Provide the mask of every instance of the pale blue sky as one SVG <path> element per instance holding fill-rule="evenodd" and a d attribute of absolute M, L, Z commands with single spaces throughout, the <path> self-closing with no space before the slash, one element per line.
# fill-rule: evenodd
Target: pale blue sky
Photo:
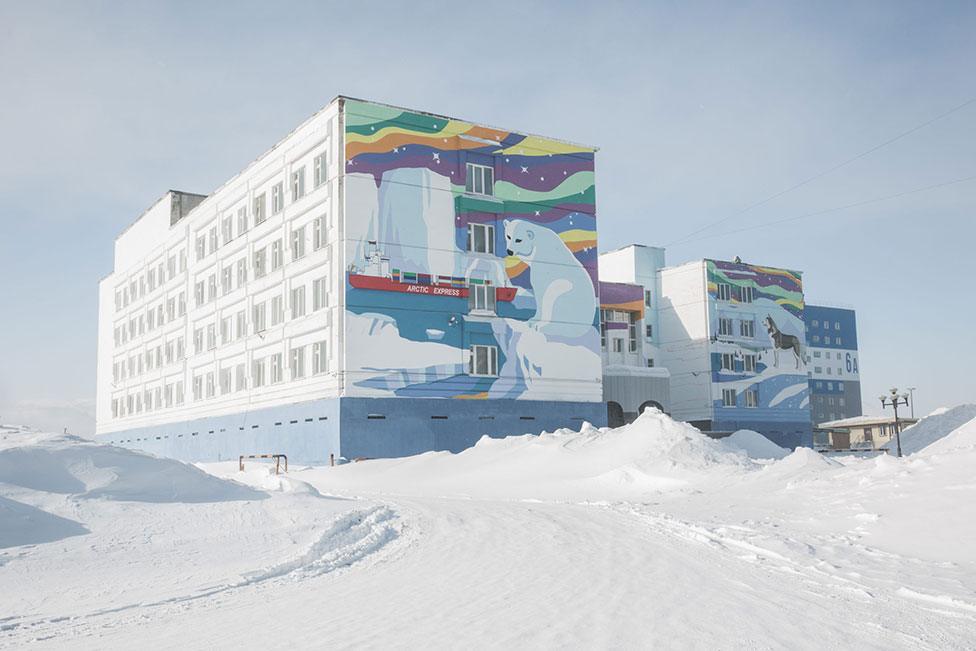
<path fill-rule="evenodd" d="M 113 238 L 168 188 L 208 193 L 339 93 L 377 100 L 597 145 L 599 236 L 604 251 L 632 241 L 665 245 L 976 97 L 976 5 L 969 3 L 593 3 L 267 3 L 8 2 L 0 5 L 0 258 L 0 419 L 10 403 L 44 400 L 63 402 L 94 397 L 96 283 L 111 270 Z M 858 309 L 865 406 L 876 411 L 877 394 L 891 386 L 916 386 L 919 411 L 975 399 L 973 275 L 968 263 L 976 236 L 976 181 L 854 209 L 722 236 L 728 231 L 976 174 L 976 103 L 844 168 L 704 233 L 708 238 L 668 248 L 670 264 L 701 257 L 732 258 L 803 270 L 808 300 L 849 303 Z"/>

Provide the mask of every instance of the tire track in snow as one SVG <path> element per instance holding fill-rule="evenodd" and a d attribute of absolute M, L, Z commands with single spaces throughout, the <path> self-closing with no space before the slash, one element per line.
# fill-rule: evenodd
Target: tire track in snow
<path fill-rule="evenodd" d="M 301 556 L 277 565 L 245 574 L 241 580 L 198 590 L 193 594 L 176 596 L 156 601 L 135 603 L 78 615 L 66 615 L 30 621 L 0 620 L 0 641 L 28 632 L 33 634 L 33 641 L 51 640 L 69 632 L 65 629 L 91 626 L 91 621 L 106 616 L 146 609 L 185 605 L 202 600 L 213 598 L 226 593 L 279 580 L 301 581 L 342 570 L 375 555 L 401 536 L 402 524 L 397 512 L 384 504 L 367 509 L 350 511 L 333 521 L 316 541 Z"/>

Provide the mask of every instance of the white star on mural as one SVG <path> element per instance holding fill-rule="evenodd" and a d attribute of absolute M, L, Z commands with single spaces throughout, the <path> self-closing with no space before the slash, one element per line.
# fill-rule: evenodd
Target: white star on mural
<path fill-rule="evenodd" d="M 433 160 L 437 161 L 438 163 L 440 162 L 439 153 L 437 152 L 433 152 Z"/>
<path fill-rule="evenodd" d="M 399 149 L 395 147 L 393 149 L 393 153 L 398 153 L 399 151 Z"/>
<path fill-rule="evenodd" d="M 538 210 L 535 211 L 535 216 L 540 216 L 540 211 Z"/>
<path fill-rule="evenodd" d="M 524 173 L 528 173 L 528 168 L 525 166 L 521 166 L 521 172 Z"/>

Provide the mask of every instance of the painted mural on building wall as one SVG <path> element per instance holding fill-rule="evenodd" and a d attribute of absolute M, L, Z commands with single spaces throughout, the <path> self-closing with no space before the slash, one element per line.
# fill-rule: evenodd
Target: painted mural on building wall
<path fill-rule="evenodd" d="M 517 398 L 597 401 L 601 400 L 593 149 L 385 106 L 348 100 L 345 112 L 346 164 L 346 342 L 347 394 L 475 399 Z"/>
<path fill-rule="evenodd" d="M 809 398 L 803 316 L 804 306 L 801 273 L 793 271 L 731 262 L 707 261 L 709 308 L 714 314 L 710 346 L 714 393 L 712 397 L 716 420 L 805 422 L 808 418 Z"/>

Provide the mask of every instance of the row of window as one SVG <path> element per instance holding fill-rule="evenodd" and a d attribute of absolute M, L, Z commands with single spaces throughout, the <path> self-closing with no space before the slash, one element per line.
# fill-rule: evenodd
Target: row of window
<path fill-rule="evenodd" d="M 729 302 L 734 300 L 740 303 L 753 303 L 755 296 L 755 290 L 752 286 L 738 287 L 734 289 L 732 285 L 728 283 L 717 283 L 717 300 Z"/>
<path fill-rule="evenodd" d="M 252 220 L 255 227 L 267 220 L 266 193 L 261 193 L 252 199 L 250 216 L 246 205 L 237 209 L 236 216 L 228 214 L 221 218 L 219 226 L 215 224 L 198 233 L 195 243 L 196 260 L 200 260 L 217 250 L 221 237 L 224 245 L 248 231 Z M 115 311 L 120 311 L 135 301 L 163 286 L 166 281 L 173 279 L 187 268 L 186 251 L 182 248 L 175 251 L 166 258 L 165 263 L 162 259 L 137 278 L 133 278 L 125 285 L 115 291 Z M 328 181 L 327 153 L 323 153 L 313 158 L 313 187 L 318 188 Z M 305 166 L 291 172 L 289 185 L 293 203 L 305 196 Z M 285 192 L 283 182 L 279 182 L 271 188 L 271 214 L 277 214 L 283 209 Z"/>
<path fill-rule="evenodd" d="M 815 396 L 815 402 L 819 405 L 827 404 L 828 406 L 832 406 L 836 405 L 841 407 L 846 406 L 846 402 L 844 397 L 840 396 L 836 398 L 832 396 Z"/>
<path fill-rule="evenodd" d="M 811 328 L 817 328 L 822 326 L 823 329 L 829 330 L 831 326 L 831 322 L 826 320 L 825 319 L 822 323 L 818 320 L 815 319 L 811 321 Z M 833 322 L 834 329 L 839 331 L 841 328 L 840 322 Z"/>
<path fill-rule="evenodd" d="M 754 354 L 728 353 L 721 353 L 721 370 L 736 371 L 735 364 L 736 357 L 741 357 L 742 361 L 742 371 L 749 373 L 757 373 L 757 368 L 758 356 Z"/>
<path fill-rule="evenodd" d="M 187 267 L 186 253 L 184 249 L 179 249 L 168 256 L 165 263 L 161 260 L 156 264 L 150 267 L 145 274 L 131 280 L 125 285 L 115 290 L 115 305 L 116 311 L 121 311 L 131 303 L 144 297 L 147 293 L 151 293 L 158 287 L 162 287 L 166 281 L 174 279 L 180 273 L 184 272 Z"/>
<path fill-rule="evenodd" d="M 822 340 L 824 344 L 829 345 L 832 343 L 835 345 L 842 345 L 842 339 L 839 335 L 832 338 L 828 335 L 825 336 L 823 336 Z M 813 334 L 812 339 L 812 343 L 820 343 L 821 339 L 820 335 Z"/>
<path fill-rule="evenodd" d="M 267 202 L 267 193 L 263 192 L 252 197 L 250 217 L 246 205 L 238 208 L 236 215 L 236 233 L 234 214 L 227 214 L 222 217 L 219 224 L 220 236 L 224 245 L 248 231 L 250 227 L 249 218 L 253 221 L 253 226 L 258 226 L 268 219 Z M 197 234 L 195 245 L 196 261 L 202 260 L 207 256 L 216 252 L 219 244 L 218 233 L 218 225 L 215 224 Z M 305 167 L 303 166 L 291 172 L 289 188 L 293 203 L 305 196 Z M 318 188 L 327 181 L 327 169 L 326 152 L 313 158 L 313 187 Z M 279 181 L 271 187 L 270 215 L 275 215 L 283 211 L 285 194 L 284 181 Z"/>
<path fill-rule="evenodd" d="M 754 318 L 745 318 L 739 320 L 738 336 L 744 338 L 755 338 L 755 322 Z M 734 321 L 732 317 L 719 317 L 718 322 L 718 336 L 735 336 Z"/>
<path fill-rule="evenodd" d="M 815 366 L 813 370 L 813 374 L 820 374 L 833 375 L 833 367 L 827 367 Z M 836 375 L 840 376 L 843 375 L 843 371 L 842 367 L 836 367 Z"/>
<path fill-rule="evenodd" d="M 236 314 L 222 317 L 219 321 L 220 343 L 225 344 L 249 335 L 249 325 L 251 334 L 259 334 L 267 330 L 269 324 L 275 326 L 284 321 L 284 295 L 276 295 L 267 300 L 254 303 L 251 309 L 251 319 L 249 323 L 246 310 L 238 310 Z M 113 379 L 117 382 L 183 359 L 185 353 L 183 336 L 179 336 L 172 340 L 113 364 Z M 217 322 L 194 328 L 193 339 L 194 354 L 217 348 Z M 291 288 L 289 305 L 292 320 L 306 315 L 306 285 Z M 312 281 L 312 313 L 328 307 L 327 279 L 323 277 Z"/>
<path fill-rule="evenodd" d="M 747 389 L 742 392 L 743 400 L 743 406 L 749 408 L 755 408 L 759 406 L 758 389 Z M 737 393 L 735 389 L 722 389 L 722 403 L 723 407 L 738 407 Z"/>
<path fill-rule="evenodd" d="M 247 390 L 249 383 L 253 389 L 284 381 L 283 353 L 276 353 L 268 356 L 252 359 L 249 377 L 246 364 L 242 362 L 219 370 L 192 375 L 192 395 L 194 402 L 216 397 L 218 387 L 221 396 Z M 112 399 L 112 416 L 117 418 L 185 404 L 183 381 L 181 380 Z M 293 347 L 288 354 L 288 371 L 291 381 L 304 379 L 309 373 L 307 356 L 311 355 L 311 375 L 318 375 L 328 372 L 327 341 L 320 341 L 313 344 Z"/>
<path fill-rule="evenodd" d="M 136 337 L 153 331 L 158 327 L 162 327 L 167 323 L 186 315 L 186 305 L 185 292 L 180 292 L 177 296 L 173 296 L 153 307 L 149 307 L 144 315 L 140 314 L 130 317 L 127 323 L 123 323 L 114 327 L 113 334 L 115 347 L 123 346 Z"/>

